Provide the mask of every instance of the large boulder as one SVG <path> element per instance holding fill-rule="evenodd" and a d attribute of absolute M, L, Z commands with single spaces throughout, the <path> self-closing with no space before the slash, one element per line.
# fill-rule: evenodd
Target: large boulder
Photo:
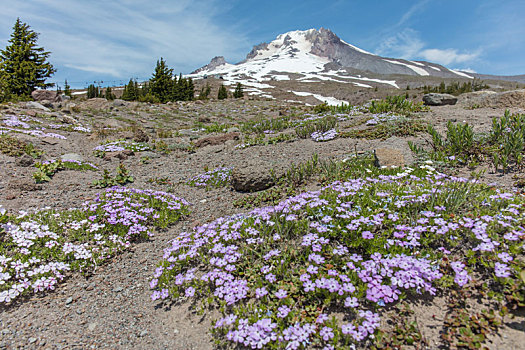
<path fill-rule="evenodd" d="M 30 109 L 35 109 L 48 112 L 50 111 L 50 109 L 37 102 L 34 101 L 30 101 L 26 103 L 26 107 Z"/>
<path fill-rule="evenodd" d="M 433 106 L 454 105 L 455 105 L 458 99 L 458 98 L 454 96 L 449 94 L 433 93 L 428 93 L 430 94 L 425 94 L 423 97 L 423 101 L 425 105 Z"/>
<path fill-rule="evenodd" d="M 58 102 L 62 101 L 62 96 L 58 95 L 56 91 L 46 90 L 36 90 L 31 93 L 31 97 L 36 101 L 40 102 L 43 101 Z"/>
<path fill-rule="evenodd" d="M 285 172 L 285 167 L 281 164 L 273 164 L 269 162 L 259 161 L 250 161 L 241 166 L 235 167 L 232 172 L 231 179 L 231 183 L 234 189 L 239 192 L 255 192 L 264 190 L 274 186 L 276 182 Z"/>
<path fill-rule="evenodd" d="M 467 93 L 460 95 L 458 100 L 458 104 L 465 107 L 484 107 L 507 108 L 525 108 L 525 89 L 514 90 L 497 93 L 492 91 L 483 91 Z"/>

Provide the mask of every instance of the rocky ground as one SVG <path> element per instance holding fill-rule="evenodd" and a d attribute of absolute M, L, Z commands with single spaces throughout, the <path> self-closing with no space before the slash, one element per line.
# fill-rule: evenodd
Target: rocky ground
<path fill-rule="evenodd" d="M 239 149 L 234 147 L 244 141 L 241 122 L 258 118 L 277 118 L 284 115 L 299 115 L 311 111 L 303 105 L 266 100 L 235 100 L 180 103 L 153 105 L 94 99 L 51 110 L 28 108 L 24 103 L 3 105 L 0 119 L 25 116 L 30 128 L 44 127 L 45 131 L 59 134 L 67 138 L 40 137 L 17 133 L 9 134 L 44 151 L 43 160 L 76 157 L 113 173 L 121 161 L 135 179 L 131 187 L 169 191 L 191 202 L 191 214 L 169 229 L 157 231 L 150 241 L 139 243 L 86 276 L 73 274 L 52 293 L 32 296 L 8 306 L 0 306 L 0 348 L 36 348 L 63 349 L 76 348 L 191 349 L 213 349 L 214 345 L 208 331 L 213 312 L 199 317 L 187 303 L 169 305 L 152 302 L 150 298 L 149 281 L 162 252 L 174 234 L 222 216 L 243 212 L 233 202 L 248 196 L 229 187 L 207 190 L 185 184 L 191 177 L 220 166 L 241 169 L 254 166 L 255 175 L 269 172 L 270 168 L 284 168 L 310 159 L 314 153 L 322 159 L 343 159 L 356 153 L 384 148 L 396 150 L 401 154 L 405 165 L 415 161 L 407 145 L 408 140 L 424 145 L 428 135 L 423 134 L 413 137 L 392 137 L 385 140 L 340 138 L 325 142 L 294 138 L 286 142 Z M 15 157 L 0 153 L 0 204 L 13 213 L 47 207 L 66 209 L 78 207 L 102 190 L 92 186 L 92 182 L 101 178 L 101 172 L 64 170 L 55 174 L 49 182 L 36 184 L 31 175 L 35 170 L 32 159 L 25 156 Z M 502 116 L 506 107 L 515 112 L 520 109 L 512 106 L 485 107 L 470 109 L 458 105 L 434 107 L 418 116 L 443 131 L 448 120 L 473 124 L 475 132 L 490 130 L 492 118 Z M 491 348 L 518 349 L 525 341 L 525 317 L 519 315 L 502 328 L 487 346 Z M 94 156 L 93 148 L 107 141 L 121 138 L 156 143 L 156 149 L 130 154 L 112 153 L 102 158 Z M 430 314 L 440 317 L 443 313 L 437 301 L 429 305 L 421 305 L 418 315 L 425 326 L 422 331 L 430 341 L 430 348 L 440 347 L 439 327 L 433 324 Z M 460 169 L 455 172 L 466 177 L 473 171 L 486 170 L 481 180 L 510 189 L 524 173 L 501 174 L 485 164 L 476 169 Z M 351 130 L 365 116 L 358 115 L 340 123 L 340 129 Z M 223 132 L 207 133 L 202 129 L 215 124 L 222 125 Z M 65 130 L 77 124 L 89 128 L 88 132 Z M 50 129 L 49 124 L 62 125 L 63 129 Z M 282 132 L 293 134 L 293 129 Z"/>

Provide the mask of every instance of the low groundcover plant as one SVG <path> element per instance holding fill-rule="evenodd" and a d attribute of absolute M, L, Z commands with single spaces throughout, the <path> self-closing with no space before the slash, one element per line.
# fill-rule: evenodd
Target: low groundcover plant
<path fill-rule="evenodd" d="M 206 188 L 210 187 L 214 187 L 218 188 L 226 185 L 230 182 L 232 167 L 220 167 L 195 176 L 190 179 L 187 183 L 190 186 Z"/>
<path fill-rule="evenodd" d="M 67 276 L 70 271 L 89 272 L 98 264 L 126 248 L 139 239 L 145 239 L 152 235 L 151 230 L 156 227 L 164 227 L 176 221 L 188 212 L 188 203 L 182 199 L 163 192 L 132 189 L 120 187 L 111 187 L 101 194 L 93 201 L 84 203 L 82 208 L 59 212 L 48 209 L 30 215 L 25 213 L 16 218 L 8 217 L 4 212 L 0 212 L 0 303 L 9 303 L 25 294 L 43 292 L 55 289 L 56 284 Z"/>
<path fill-rule="evenodd" d="M 524 197 L 497 191 L 477 182 L 438 173 L 429 165 L 419 168 L 407 168 L 396 173 L 332 183 L 318 191 L 308 192 L 286 199 L 275 206 L 257 209 L 247 214 L 221 218 L 178 235 L 166 249 L 151 282 L 152 300 L 198 298 L 204 307 L 216 307 L 223 316 L 211 325 L 218 342 L 254 348 L 305 348 L 346 349 L 358 343 L 366 344 L 380 326 L 380 308 L 412 295 L 433 295 L 441 288 L 462 288 L 474 279 L 484 280 L 487 289 L 502 290 L 509 284 L 524 283 L 518 278 L 524 263 L 515 257 L 522 253 L 525 234 L 523 214 Z"/>

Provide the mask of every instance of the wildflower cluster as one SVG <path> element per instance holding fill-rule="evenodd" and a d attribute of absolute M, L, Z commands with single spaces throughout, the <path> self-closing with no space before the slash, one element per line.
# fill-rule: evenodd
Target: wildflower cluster
<path fill-rule="evenodd" d="M 115 152 L 127 150 L 130 150 L 134 152 L 140 152 L 150 150 L 150 146 L 146 143 L 142 143 L 129 141 L 125 140 L 118 140 L 110 142 L 97 146 L 93 149 L 96 156 L 104 157 L 105 152 Z"/>
<path fill-rule="evenodd" d="M 524 239 L 523 198 L 506 193 L 492 192 L 481 184 L 437 173 L 428 168 L 408 168 L 394 175 L 383 175 L 334 183 L 319 190 L 289 198 L 272 207 L 257 209 L 246 215 L 222 218 L 178 235 L 164 251 L 164 255 L 150 283 L 153 290 L 152 300 L 181 297 L 202 298 L 203 302 L 220 307 L 223 314 L 213 327 L 214 334 L 225 341 L 251 348 L 267 347 L 292 349 L 318 347 L 345 348 L 368 339 L 379 326 L 380 318 L 377 309 L 409 295 L 435 294 L 438 282 L 451 279 L 461 287 L 479 275 L 491 284 L 500 284 L 517 276 L 523 264 L 515 256 L 522 253 Z M 468 259 L 456 253 L 465 248 L 469 249 Z"/>
<path fill-rule="evenodd" d="M 51 129 L 58 129 L 66 131 L 73 131 L 85 133 L 89 133 L 91 132 L 91 128 L 81 125 L 77 125 L 73 126 L 73 125 L 53 124 L 49 124 L 47 127 Z"/>
<path fill-rule="evenodd" d="M 333 139 L 336 138 L 337 134 L 337 132 L 335 129 L 331 129 L 325 132 L 313 132 L 311 135 L 311 137 L 314 141 L 319 142 L 328 141 Z"/>
<path fill-rule="evenodd" d="M 45 128 L 41 126 L 33 125 L 36 124 L 41 124 L 40 120 L 27 116 L 19 116 L 12 115 L 6 117 L 2 122 L 6 127 L 0 127 L 0 134 L 5 134 L 10 132 L 19 133 L 41 138 L 46 137 L 62 139 L 66 139 L 66 137 L 62 135 L 54 133 L 48 133 L 44 132 Z"/>
<path fill-rule="evenodd" d="M 392 112 L 389 112 L 385 113 L 375 114 L 371 115 L 369 120 L 367 120 L 366 125 L 376 125 L 380 123 L 396 121 L 404 117 L 394 114 Z"/>
<path fill-rule="evenodd" d="M 24 213 L 10 222 L 6 220 L 0 221 L 0 228 L 5 231 L 0 242 L 0 303 L 9 303 L 24 294 L 42 292 L 55 289 L 58 282 L 62 280 L 72 271 L 86 271 L 113 255 L 128 247 L 139 238 L 146 238 L 152 234 L 151 229 L 155 227 L 164 227 L 176 221 L 187 212 L 188 202 L 166 193 L 114 187 L 97 196 L 94 201 L 84 203 L 82 208 L 63 212 L 56 212 L 52 210 L 44 210 L 31 215 Z M 4 215 L 0 210 L 0 218 Z"/>
<path fill-rule="evenodd" d="M 195 176 L 190 179 L 187 183 L 188 185 L 196 187 L 214 187 L 218 188 L 229 184 L 231 177 L 232 167 L 220 167 Z"/>

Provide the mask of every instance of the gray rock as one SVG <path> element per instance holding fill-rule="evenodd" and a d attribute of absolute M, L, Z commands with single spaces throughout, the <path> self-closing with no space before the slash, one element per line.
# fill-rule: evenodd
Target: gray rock
<path fill-rule="evenodd" d="M 374 150 L 375 160 L 375 165 L 379 167 L 405 167 L 405 160 L 402 152 L 396 149 L 386 148 L 379 148 Z"/>
<path fill-rule="evenodd" d="M 34 337 L 30 337 L 28 340 L 29 344 L 32 344 L 36 342 L 37 340 L 38 339 Z"/>
<path fill-rule="evenodd" d="M 39 103 L 34 101 L 29 101 L 31 102 L 27 102 L 26 105 L 27 108 L 36 109 L 48 112 L 50 111 L 49 108 L 46 107 Z"/>
<path fill-rule="evenodd" d="M 120 286 L 116 286 L 118 287 L 113 288 L 113 292 L 117 293 L 123 291 L 123 288 Z"/>
<path fill-rule="evenodd" d="M 275 185 L 275 181 L 281 177 L 285 173 L 285 168 L 282 164 L 278 165 L 258 161 L 256 162 L 249 163 L 244 166 L 234 168 L 232 172 L 231 183 L 234 189 L 239 192 L 255 192 L 267 189 Z"/>
<path fill-rule="evenodd" d="M 88 330 L 90 331 L 94 331 L 96 328 L 98 324 L 96 323 L 98 322 L 92 322 L 88 324 Z"/>
<path fill-rule="evenodd" d="M 227 130 L 228 133 L 240 132 L 240 129 L 237 127 L 232 127 L 228 129 Z"/>
<path fill-rule="evenodd" d="M 25 167 L 29 167 L 33 165 L 34 163 L 34 159 L 30 156 L 27 153 L 16 159 L 16 163 L 18 166 Z"/>
<path fill-rule="evenodd" d="M 73 298 L 72 297 L 68 297 L 65 302 L 66 305 L 68 305 L 72 303 L 73 302 Z"/>
<path fill-rule="evenodd" d="M 428 93 L 430 94 L 425 94 L 423 97 L 423 101 L 425 105 L 433 106 L 454 105 L 455 105 L 458 99 L 458 98 L 452 95 L 448 94 L 432 93 Z"/>
<path fill-rule="evenodd" d="M 62 96 L 58 95 L 56 91 L 46 90 L 36 90 L 31 93 L 31 97 L 36 101 L 44 101 L 46 100 L 52 102 L 58 102 L 62 101 Z"/>
<path fill-rule="evenodd" d="M 54 108 L 54 104 L 53 101 L 49 100 L 42 100 L 38 102 L 45 107 L 50 108 Z"/>
<path fill-rule="evenodd" d="M 73 160 L 81 162 L 83 161 L 83 157 L 81 155 L 74 153 L 68 153 L 63 155 L 62 154 L 61 159 L 62 161 L 69 160 Z"/>
<path fill-rule="evenodd" d="M 146 152 L 141 152 L 141 156 L 144 157 L 146 157 L 152 159 L 156 159 L 161 157 L 160 155 L 154 152 L 148 151 L 144 151 Z"/>
<path fill-rule="evenodd" d="M 129 103 L 128 102 L 121 99 L 114 99 L 112 105 L 115 107 L 120 107 L 125 106 Z"/>

